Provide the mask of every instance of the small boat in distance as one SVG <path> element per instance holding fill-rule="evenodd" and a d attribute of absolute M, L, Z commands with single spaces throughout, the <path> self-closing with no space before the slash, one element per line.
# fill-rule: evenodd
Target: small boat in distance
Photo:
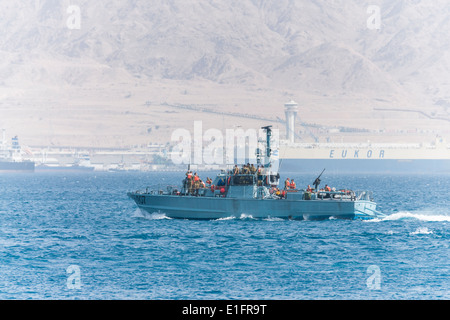
<path fill-rule="evenodd" d="M 243 215 L 257 219 L 272 218 L 307 220 L 320 220 L 332 218 L 353 219 L 366 219 L 381 218 L 386 216 L 376 210 L 376 204 L 372 198 L 372 193 L 368 191 L 355 191 L 344 189 L 337 191 L 319 190 L 320 178 L 316 179 L 315 190 L 279 190 L 278 186 L 280 179 L 279 173 L 272 171 L 271 151 L 271 126 L 262 127 L 266 132 L 265 149 L 263 153 L 261 148 L 257 148 L 257 170 L 252 172 L 248 170 L 221 170 L 211 184 L 204 188 L 194 187 L 194 177 L 188 172 L 180 187 L 167 186 L 165 190 L 145 190 L 126 193 L 135 202 L 140 209 L 149 213 L 164 213 L 167 217 L 185 219 L 218 219 L 232 217 L 239 218 Z"/>

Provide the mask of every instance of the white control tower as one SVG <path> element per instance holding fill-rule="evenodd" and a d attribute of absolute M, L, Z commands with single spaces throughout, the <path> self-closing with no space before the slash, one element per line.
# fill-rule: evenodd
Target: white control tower
<path fill-rule="evenodd" d="M 290 102 L 286 103 L 285 104 L 286 126 L 286 135 L 287 139 L 290 143 L 294 143 L 295 131 L 295 122 L 297 114 L 298 109 L 298 105 L 295 101 L 291 100 Z"/>

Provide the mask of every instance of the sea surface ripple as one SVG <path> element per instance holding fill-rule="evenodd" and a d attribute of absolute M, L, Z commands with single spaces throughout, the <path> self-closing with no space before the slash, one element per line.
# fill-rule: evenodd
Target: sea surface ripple
<path fill-rule="evenodd" d="M 316 299 L 450 299 L 450 252 L 449 248 L 450 200 L 450 175 L 324 175 L 322 180 L 332 186 L 373 191 L 379 210 L 387 214 L 387 218 L 368 221 L 351 221 L 334 219 L 323 221 L 294 221 L 270 218 L 259 220 L 243 213 L 240 219 L 225 219 L 202 221 L 168 219 L 163 213 L 144 214 L 126 195 L 126 191 L 167 184 L 178 184 L 183 173 L 36 173 L 32 174 L 0 174 L 0 299 Z M 314 180 L 314 176 L 283 172 L 282 177 L 289 176 L 305 187 Z"/>

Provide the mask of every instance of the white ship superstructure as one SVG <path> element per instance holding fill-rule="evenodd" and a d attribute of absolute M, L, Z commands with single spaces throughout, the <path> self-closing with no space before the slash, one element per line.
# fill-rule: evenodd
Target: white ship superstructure
<path fill-rule="evenodd" d="M 279 156 L 282 170 L 290 170 L 319 171 L 325 167 L 329 170 L 340 172 L 416 172 L 424 173 L 433 172 L 450 172 L 450 145 L 441 137 L 436 137 L 436 140 L 429 144 L 417 143 L 320 143 L 318 138 L 314 135 L 315 143 L 297 143 L 295 137 L 299 138 L 294 127 L 298 109 L 296 102 L 291 101 L 285 104 L 286 124 L 286 140 L 280 142 Z"/>
<path fill-rule="evenodd" d="M 440 138 L 436 143 L 428 145 L 416 144 L 364 144 L 324 143 L 307 144 L 303 143 L 282 143 L 280 146 L 280 157 L 284 159 L 339 159 L 343 160 L 348 159 L 356 159 L 401 160 L 450 160 L 450 147 Z"/>
<path fill-rule="evenodd" d="M 35 168 L 35 162 L 23 159 L 22 149 L 19 143 L 18 137 L 16 136 L 11 139 L 11 144 L 8 144 L 6 137 L 6 133 L 5 129 L 2 129 L 2 139 L 0 145 L 0 172 L 33 172 Z"/>

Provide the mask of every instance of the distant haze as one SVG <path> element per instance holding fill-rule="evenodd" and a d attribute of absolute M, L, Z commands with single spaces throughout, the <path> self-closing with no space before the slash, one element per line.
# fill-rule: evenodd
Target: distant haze
<path fill-rule="evenodd" d="M 9 136 L 18 134 L 23 144 L 42 146 L 125 147 L 153 142 L 168 142 L 173 129 L 184 127 L 191 130 L 194 120 L 203 120 L 205 128 L 259 127 L 270 123 L 284 130 L 283 124 L 171 107 L 167 105 L 190 105 L 211 110 L 257 115 L 271 119 L 284 118 L 283 104 L 293 98 L 299 105 L 299 120 L 328 127 L 339 126 L 383 131 L 384 137 L 353 137 L 357 139 L 411 139 L 411 135 L 396 137 L 397 131 L 412 132 L 414 139 L 427 139 L 437 134 L 449 136 L 450 108 L 450 4 L 445 0 L 365 1 L 333 0 L 326 1 L 198 0 L 170 0 L 164 1 L 130 0 L 63 1 L 59 0 L 23 0 L 0 2 L 0 128 L 5 128 Z M 344 137 L 330 137 L 338 141 Z"/>

